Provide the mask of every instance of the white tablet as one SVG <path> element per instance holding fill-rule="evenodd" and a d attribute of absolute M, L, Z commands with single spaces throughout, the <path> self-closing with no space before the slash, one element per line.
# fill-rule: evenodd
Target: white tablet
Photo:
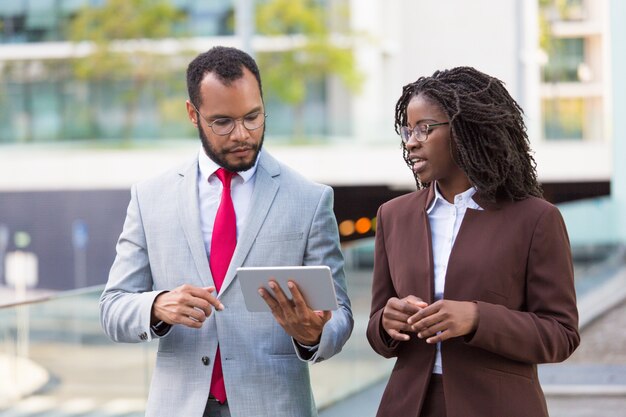
<path fill-rule="evenodd" d="M 338 306 L 331 272 L 329 266 L 282 266 L 278 267 L 237 267 L 237 274 L 243 294 L 247 310 L 251 312 L 270 312 L 269 307 L 258 292 L 259 287 L 264 287 L 270 294 L 275 295 L 268 285 L 269 279 L 274 279 L 281 287 L 286 296 L 291 299 L 291 293 L 287 285 L 289 280 L 296 282 L 309 307 L 314 310 L 336 310 Z"/>

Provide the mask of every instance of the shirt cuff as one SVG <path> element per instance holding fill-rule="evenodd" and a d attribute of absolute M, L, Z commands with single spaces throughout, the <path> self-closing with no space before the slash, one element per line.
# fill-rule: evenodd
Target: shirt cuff
<path fill-rule="evenodd" d="M 317 354 L 319 349 L 319 344 L 312 346 L 305 345 L 300 343 L 293 338 L 292 339 L 293 343 L 297 351 L 297 355 L 298 355 L 300 359 L 308 362 L 313 360 Z"/>
<path fill-rule="evenodd" d="M 302 344 L 296 340 L 294 339 L 295 342 L 299 347 L 304 349 L 309 352 L 315 352 L 317 351 L 319 347 L 319 343 L 315 345 L 311 346 L 306 345 Z"/>
<path fill-rule="evenodd" d="M 160 321 L 155 324 L 150 326 L 155 335 L 160 337 L 165 335 L 170 329 L 171 325 L 163 321 Z"/>

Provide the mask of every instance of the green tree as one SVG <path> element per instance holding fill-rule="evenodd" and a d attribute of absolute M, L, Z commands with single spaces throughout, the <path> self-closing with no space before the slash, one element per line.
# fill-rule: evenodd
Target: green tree
<path fill-rule="evenodd" d="M 134 125 L 141 94 L 148 83 L 152 83 L 166 79 L 171 70 L 167 53 L 160 53 L 149 40 L 176 37 L 176 26 L 185 19 L 185 15 L 176 9 L 166 0 L 108 0 L 100 7 L 82 7 L 68 27 L 68 38 L 78 46 L 83 42 L 88 41 L 93 47 L 87 55 L 73 61 L 74 74 L 79 80 L 100 81 L 124 81 L 129 83 L 123 98 L 126 109 L 122 136 L 129 140 Z M 89 117 L 93 125 L 95 117 L 92 111 Z"/>
<path fill-rule="evenodd" d="M 303 119 L 304 102 L 307 96 L 307 89 L 311 81 L 320 81 L 330 76 L 337 76 L 350 91 L 357 92 L 363 81 L 363 76 L 356 68 L 354 56 L 350 42 L 355 37 L 347 32 L 331 31 L 331 16 L 337 19 L 347 14 L 341 10 L 328 10 L 317 0 L 269 0 L 260 4 L 257 9 L 256 22 L 258 33 L 268 36 L 284 36 L 291 46 L 279 51 L 258 53 L 258 59 L 263 75 L 263 82 L 270 94 L 274 94 L 282 101 L 293 106 L 294 114 L 294 134 L 296 139 L 300 139 L 304 136 Z"/>

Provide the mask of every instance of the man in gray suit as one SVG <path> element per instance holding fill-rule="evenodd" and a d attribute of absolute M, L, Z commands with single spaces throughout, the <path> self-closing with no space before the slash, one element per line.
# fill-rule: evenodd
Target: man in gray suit
<path fill-rule="evenodd" d="M 327 359 L 339 352 L 349 337 L 353 326 L 352 312 L 347 294 L 331 188 L 310 182 L 272 157 L 262 149 L 266 117 L 259 71 L 255 62 L 250 56 L 234 48 L 216 47 L 194 58 L 187 70 L 189 99 L 186 103 L 189 119 L 198 129 L 202 145 L 198 155 L 188 164 L 132 187 L 126 220 L 117 245 L 117 255 L 100 302 L 102 327 L 112 339 L 119 342 L 141 342 L 159 339 L 156 365 L 149 394 L 146 416 L 225 417 L 273 416 L 302 417 L 317 415 L 310 385 L 308 365 Z M 294 299 L 290 301 L 279 288 L 274 288 L 275 299 L 267 292 L 259 292 L 271 309 L 271 313 L 251 313 L 246 310 L 236 271 L 239 266 L 276 266 L 281 265 L 328 265 L 332 272 L 339 310 L 320 312 L 309 309 L 296 287 L 290 289 Z M 227 241 L 222 224 L 232 222 L 233 241 L 229 254 L 223 255 Z M 230 188 L 223 175 L 232 176 Z M 232 214 L 222 218 L 226 206 Z"/>

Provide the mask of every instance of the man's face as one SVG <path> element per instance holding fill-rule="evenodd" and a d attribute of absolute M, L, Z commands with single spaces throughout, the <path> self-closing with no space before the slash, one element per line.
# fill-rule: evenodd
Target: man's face
<path fill-rule="evenodd" d="M 256 113 L 264 113 L 264 108 L 257 80 L 251 72 L 244 68 L 243 77 L 234 81 L 229 85 L 225 85 L 212 73 L 208 73 L 201 83 L 200 88 L 201 102 L 199 108 L 200 118 L 191 103 L 187 100 L 187 109 L 190 120 L 197 126 L 203 147 L 207 155 L 216 163 L 228 170 L 238 172 L 250 169 L 255 163 L 263 143 L 265 125 L 251 131 L 245 127 L 244 123 L 248 124 L 247 120 L 253 119 Z M 229 134 L 223 135 L 216 134 L 209 124 L 224 118 L 236 119 L 234 128 Z M 219 131 L 219 126 L 224 120 L 220 120 L 212 126 Z"/>

